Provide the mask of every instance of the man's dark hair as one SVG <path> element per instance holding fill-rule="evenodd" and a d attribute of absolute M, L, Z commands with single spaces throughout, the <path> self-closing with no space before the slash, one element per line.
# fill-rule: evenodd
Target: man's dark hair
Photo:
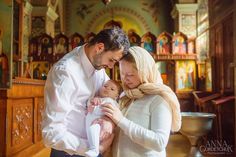
<path fill-rule="evenodd" d="M 109 29 L 105 29 L 99 32 L 88 44 L 91 45 L 95 45 L 97 43 L 104 43 L 104 47 L 105 47 L 104 51 L 113 51 L 118 50 L 124 48 L 123 55 L 126 55 L 130 46 L 129 39 L 128 41 L 128 36 L 125 34 L 123 30 L 117 27 Z"/>

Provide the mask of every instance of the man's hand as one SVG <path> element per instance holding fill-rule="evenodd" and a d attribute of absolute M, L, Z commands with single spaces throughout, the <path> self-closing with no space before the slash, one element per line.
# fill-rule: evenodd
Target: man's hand
<path fill-rule="evenodd" d="M 90 102 L 91 104 L 96 106 L 101 104 L 101 99 L 97 97 L 94 97 L 93 100 L 92 98 Z"/>
<path fill-rule="evenodd" d="M 88 113 L 94 112 L 93 111 L 95 107 L 95 105 L 90 104 L 87 109 Z"/>
<path fill-rule="evenodd" d="M 94 97 L 94 98 L 90 100 L 90 103 L 87 108 L 87 112 L 89 113 L 93 112 L 93 111 L 95 107 L 96 106 L 101 104 L 101 102 L 100 98 L 96 97 Z"/>

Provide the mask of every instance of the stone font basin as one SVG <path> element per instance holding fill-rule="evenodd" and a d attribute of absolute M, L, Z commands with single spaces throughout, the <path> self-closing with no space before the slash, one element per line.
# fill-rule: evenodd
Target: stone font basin
<path fill-rule="evenodd" d="M 191 144 L 191 149 L 189 155 L 190 156 L 194 157 L 198 157 L 202 156 L 197 147 L 198 140 L 203 136 L 205 135 L 211 130 L 212 126 L 213 120 L 216 116 L 216 115 L 211 113 L 195 112 L 183 112 L 181 113 L 182 119 L 182 125 L 180 131 L 180 132 L 188 138 Z"/>

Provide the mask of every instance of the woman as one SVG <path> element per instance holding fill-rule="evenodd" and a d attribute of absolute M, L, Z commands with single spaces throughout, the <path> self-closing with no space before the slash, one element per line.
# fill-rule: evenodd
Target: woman
<path fill-rule="evenodd" d="M 170 133 L 170 130 L 174 132 L 179 130 L 181 126 L 180 106 L 177 97 L 170 88 L 163 84 L 160 74 L 151 55 L 144 49 L 138 46 L 134 46 L 129 49 L 130 54 L 126 55 L 120 62 L 120 71 L 122 83 L 124 87 L 124 95 L 121 99 L 120 105 L 121 107 L 121 111 L 116 107 L 109 104 L 104 104 L 103 109 L 106 115 L 112 119 L 116 123 L 119 128 L 116 135 L 113 145 L 113 157 L 165 157 L 166 153 L 165 149 L 167 145 Z"/>

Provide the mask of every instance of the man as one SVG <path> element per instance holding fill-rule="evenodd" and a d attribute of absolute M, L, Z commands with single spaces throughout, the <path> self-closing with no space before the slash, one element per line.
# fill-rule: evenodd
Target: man
<path fill-rule="evenodd" d="M 113 68 L 114 64 L 117 62 L 128 52 L 129 44 L 128 38 L 121 29 L 117 28 L 106 29 L 97 34 L 88 44 L 76 48 L 66 55 L 53 66 L 48 75 L 45 87 L 45 103 L 46 107 L 42 124 L 42 133 L 45 145 L 52 148 L 51 157 L 68 157 L 74 153 L 73 157 L 82 157 L 88 148 L 85 125 L 86 106 L 87 100 L 95 95 L 98 90 L 109 78 L 106 74 L 104 68 Z M 112 143 L 112 138 L 107 138 L 109 139 L 101 143 L 100 152 L 102 152 Z M 109 132 L 101 132 L 101 137 L 106 138 L 112 134 Z M 108 127 L 103 122 L 102 127 Z"/>

